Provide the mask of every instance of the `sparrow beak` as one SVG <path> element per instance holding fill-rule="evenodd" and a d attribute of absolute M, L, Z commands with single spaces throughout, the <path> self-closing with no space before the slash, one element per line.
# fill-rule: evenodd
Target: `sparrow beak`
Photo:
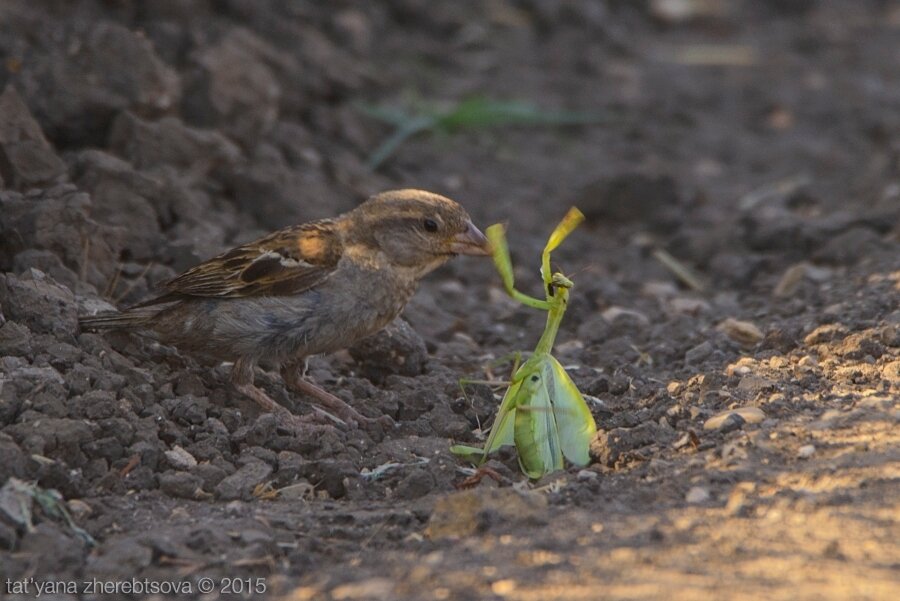
<path fill-rule="evenodd" d="M 492 254 L 492 249 L 488 240 L 482 232 L 473 224 L 469 220 L 465 231 L 453 237 L 450 248 L 454 254 L 458 254 L 478 256 L 488 256 Z"/>

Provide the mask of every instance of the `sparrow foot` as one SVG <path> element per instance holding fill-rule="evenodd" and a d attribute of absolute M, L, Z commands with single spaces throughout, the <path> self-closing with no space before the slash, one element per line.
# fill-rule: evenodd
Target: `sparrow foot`
<path fill-rule="evenodd" d="M 325 418 L 317 413 L 301 416 L 296 415 L 272 399 L 263 391 L 252 384 L 235 384 L 236 390 L 252 400 L 265 410 L 275 415 L 278 426 L 282 429 L 300 436 L 319 435 L 323 433 L 336 431 L 335 426 L 321 423 Z"/>
<path fill-rule="evenodd" d="M 320 423 L 316 423 L 311 420 L 305 419 L 309 416 L 298 416 L 286 411 L 284 414 L 276 413 L 276 420 L 279 427 L 298 436 L 306 437 L 309 436 L 319 436 L 325 433 L 334 433 L 339 430 L 333 425 Z"/>
<path fill-rule="evenodd" d="M 396 428 L 396 423 L 389 415 L 383 415 L 376 418 L 372 418 L 363 416 L 359 426 L 371 436 L 376 442 L 380 442 L 388 432 Z"/>
<path fill-rule="evenodd" d="M 287 386 L 293 390 L 312 396 L 325 409 L 351 426 L 357 426 L 372 434 L 382 435 L 395 427 L 395 422 L 390 416 L 384 415 L 374 418 L 368 417 L 361 414 L 354 408 L 339 398 L 303 378 L 298 370 L 286 370 L 283 374 L 283 378 Z"/>

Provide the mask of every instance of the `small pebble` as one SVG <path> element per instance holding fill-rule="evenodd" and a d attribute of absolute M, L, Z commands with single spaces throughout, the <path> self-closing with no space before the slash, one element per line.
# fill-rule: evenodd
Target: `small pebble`
<path fill-rule="evenodd" d="M 693 504 L 700 504 L 710 499 L 710 493 L 706 488 L 694 486 L 688 491 L 685 497 L 686 502 Z"/>
<path fill-rule="evenodd" d="M 782 403 L 786 401 L 786 394 L 779 392 L 775 392 L 770 395 L 766 401 L 768 404 L 775 403 Z"/>
<path fill-rule="evenodd" d="M 715 348 L 709 341 L 705 341 L 688 350 L 685 354 L 684 359 L 687 364 L 698 364 L 711 355 Z"/>
<path fill-rule="evenodd" d="M 818 364 L 815 358 L 809 355 L 805 355 L 798 360 L 798 365 L 802 367 L 816 367 Z"/>
<path fill-rule="evenodd" d="M 741 357 L 740 359 L 726 367 L 725 374 L 730 377 L 735 375 L 739 376 L 743 376 L 748 374 L 755 370 L 759 370 L 759 363 L 754 358 L 748 357 Z"/>
<path fill-rule="evenodd" d="M 670 300 L 668 304 L 670 311 L 676 314 L 685 314 L 694 315 L 709 312 L 711 308 L 709 303 L 701 299 L 678 297 Z"/>
<path fill-rule="evenodd" d="M 178 470 L 186 470 L 197 465 L 197 461 L 195 457 L 179 445 L 175 445 L 172 449 L 165 452 L 165 455 L 167 460 L 171 466 Z"/>
<path fill-rule="evenodd" d="M 93 511 L 92 507 L 85 502 L 79 499 L 70 499 L 66 504 L 71 515 L 77 520 L 82 520 L 92 515 Z"/>
<path fill-rule="evenodd" d="M 638 311 L 616 306 L 608 308 L 601 313 L 602 318 L 610 323 L 612 323 L 623 317 L 630 319 L 636 322 L 640 325 L 650 325 L 650 320 L 646 315 Z"/>
<path fill-rule="evenodd" d="M 315 497 L 315 486 L 304 480 L 285 487 L 278 490 L 278 495 L 281 500 L 308 500 Z"/>
<path fill-rule="evenodd" d="M 577 481 L 589 481 L 596 480 L 599 476 L 597 472 L 592 470 L 587 469 L 583 469 L 578 472 L 576 476 Z"/>
<path fill-rule="evenodd" d="M 817 327 L 804 338 L 804 343 L 807 347 L 832 341 L 836 339 L 842 338 L 847 335 L 848 329 L 840 323 L 831 323 Z"/>
<path fill-rule="evenodd" d="M 806 276 L 809 264 L 804 262 L 796 264 L 787 269 L 773 290 L 774 297 L 783 298 L 793 296 Z"/>
<path fill-rule="evenodd" d="M 816 451 L 816 447 L 812 444 L 808 444 L 803 446 L 798 449 L 798 457 L 802 459 L 808 459 L 814 455 Z"/>
<path fill-rule="evenodd" d="M 733 318 L 727 318 L 717 326 L 718 330 L 745 348 L 751 348 L 763 340 L 764 336 L 763 332 L 754 324 L 750 322 L 737 320 Z"/>
<path fill-rule="evenodd" d="M 726 424 L 733 423 L 735 419 L 730 416 L 736 415 L 746 423 L 754 424 L 762 422 L 766 417 L 765 413 L 760 409 L 756 407 L 742 407 L 737 409 L 725 411 L 710 418 L 704 423 L 704 430 L 715 430 L 723 428 Z"/>
<path fill-rule="evenodd" d="M 672 447 L 676 450 L 688 445 L 690 442 L 690 433 L 684 433 L 679 439 L 672 444 Z"/>

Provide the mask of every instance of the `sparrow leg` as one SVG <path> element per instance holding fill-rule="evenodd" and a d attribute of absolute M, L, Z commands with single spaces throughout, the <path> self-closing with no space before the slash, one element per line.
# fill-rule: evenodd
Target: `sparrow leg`
<path fill-rule="evenodd" d="M 310 424 L 310 417 L 303 417 L 295 415 L 286 408 L 276 402 L 253 383 L 253 374 L 254 362 L 241 358 L 234 363 L 231 374 L 232 382 L 237 391 L 254 401 L 266 411 L 274 414 L 279 424 L 285 429 L 302 435 L 311 434 L 319 434 L 326 431 L 334 431 L 333 427 L 328 425 Z M 319 419 L 314 414 L 311 419 Z"/>
<path fill-rule="evenodd" d="M 313 397 L 320 404 L 340 418 L 349 423 L 355 423 L 367 426 L 378 426 L 389 428 L 395 426 L 392 418 L 386 415 L 376 418 L 370 418 L 361 414 L 343 400 L 319 387 L 304 378 L 306 367 L 306 362 L 305 358 L 298 361 L 284 364 L 281 369 L 282 377 L 287 386 L 296 391 Z"/>

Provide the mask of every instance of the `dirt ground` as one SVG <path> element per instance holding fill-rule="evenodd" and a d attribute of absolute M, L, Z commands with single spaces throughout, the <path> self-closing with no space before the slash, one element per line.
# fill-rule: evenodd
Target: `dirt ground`
<path fill-rule="evenodd" d="M 896 599 L 900 593 L 900 72 L 900 8 L 884 1 L 744 0 L 647 0 L 304 2 L 268 0 L 4 0 L 0 5 L 0 385 L 0 554 L 0 598 L 35 599 L 37 583 L 77 583 L 78 592 L 43 593 L 43 599 L 125 598 L 124 590 L 88 592 L 83 583 L 190 583 L 188 598 L 353 599 L 792 599 Z M 176 351 L 136 337 L 79 333 L 76 314 L 146 299 L 156 284 L 204 258 L 277 227 L 346 211 L 372 192 L 399 187 L 425 188 L 460 200 L 480 226 L 506 221 L 520 284 L 535 294 L 539 251 L 552 225 L 574 204 L 589 218 L 555 256 L 575 284 L 556 354 L 591 401 L 600 432 L 592 447 L 594 463 L 527 483 L 510 451 L 490 462 L 501 478 L 458 491 L 467 467 L 447 452 L 451 441 L 477 442 L 476 430 L 496 412 L 496 392 L 480 385 L 466 401 L 456 385 L 460 377 L 502 376 L 509 368 L 491 362 L 536 343 L 544 315 L 506 300 L 490 262 L 461 257 L 428 278 L 403 316 L 410 324 L 345 353 L 312 361 L 311 377 L 371 416 L 390 414 L 398 426 L 380 440 L 354 429 L 308 441 L 289 436 L 228 386 L 227 369 L 202 367 Z M 360 106 L 412 107 L 476 97 L 527 102 L 547 110 L 591 112 L 601 122 L 573 127 L 501 127 L 416 136 L 373 172 L 365 161 L 391 131 Z M 22 524 L 11 485 L 20 481 L 59 491 L 73 524 L 34 503 L 32 525 Z M 269 373 L 257 379 L 279 401 L 300 413 L 311 409 Z"/>

